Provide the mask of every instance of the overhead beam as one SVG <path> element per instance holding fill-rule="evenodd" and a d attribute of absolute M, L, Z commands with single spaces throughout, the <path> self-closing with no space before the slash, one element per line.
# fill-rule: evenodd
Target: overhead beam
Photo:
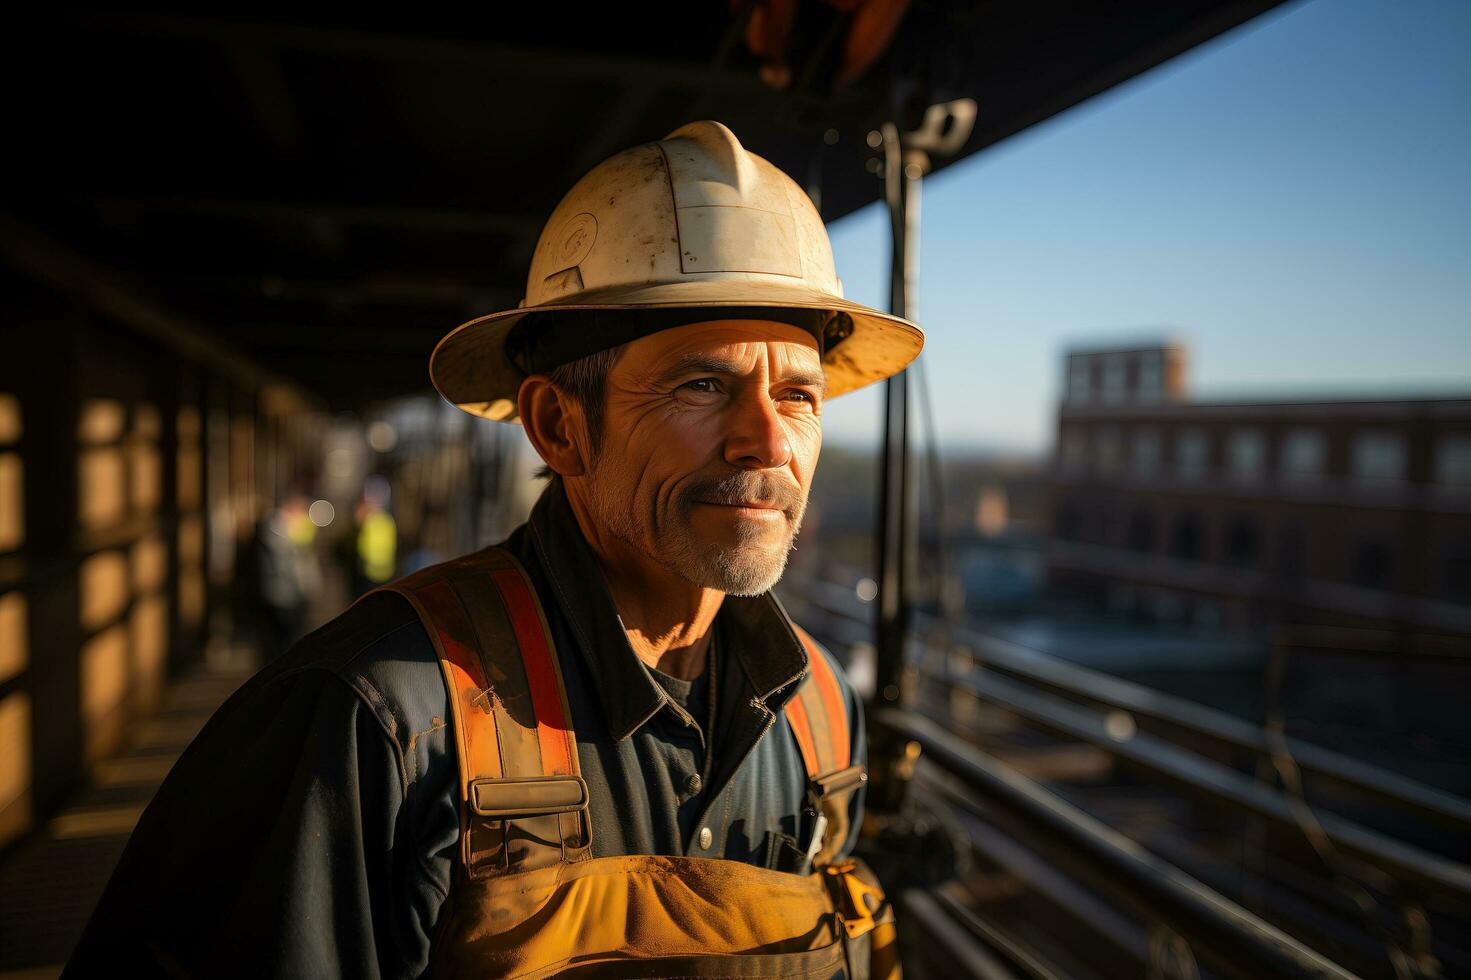
<path fill-rule="evenodd" d="M 620 86 L 613 108 L 598 121 L 596 127 L 581 141 L 582 151 L 570 161 L 571 180 L 579 179 L 595 166 L 616 152 L 625 148 L 631 133 L 657 91 L 650 84 L 633 81 Z"/>
<path fill-rule="evenodd" d="M 261 274 L 218 276 L 173 276 L 171 283 L 190 292 L 214 295 L 230 301 L 264 301 L 272 303 L 304 302 L 335 306 L 378 304 L 394 305 L 407 304 L 434 307 L 438 310 L 487 305 L 500 307 L 515 304 L 520 298 L 519 292 L 457 278 L 381 276 L 346 279 L 308 279 L 266 272 Z"/>
<path fill-rule="evenodd" d="M 295 383 L 285 380 L 242 352 L 217 340 L 206 326 L 148 299 L 142 290 L 119 273 L 63 245 L 5 211 L 0 211 L 0 256 L 20 272 L 83 302 L 145 335 L 150 336 L 187 357 L 218 367 L 240 382 L 258 387 L 275 386 L 301 409 L 316 407 L 316 399 Z"/>
<path fill-rule="evenodd" d="M 333 353 L 375 354 L 388 358 L 418 355 L 426 362 L 436 342 L 457 324 L 447 322 L 441 330 L 414 326 L 395 328 L 371 327 L 348 327 L 326 324 L 269 322 L 221 324 L 220 331 L 261 357 L 282 353 L 329 356 Z"/>
<path fill-rule="evenodd" d="M 359 408 L 372 403 L 415 394 L 432 394 L 434 390 L 429 377 L 427 353 L 385 353 L 346 350 L 327 354 L 284 352 L 272 356 L 272 362 L 286 375 L 311 381 L 313 393 L 333 408 Z"/>
<path fill-rule="evenodd" d="M 241 45 L 325 54 L 474 67 L 498 74 L 569 81 L 637 82 L 663 86 L 713 88 L 730 92 L 770 93 L 754 71 L 712 70 L 708 64 L 612 55 L 602 51 L 583 51 L 440 37 L 391 34 L 351 28 L 335 28 L 177 16 L 87 11 L 66 17 L 67 23 L 89 31 L 218 44 L 233 48 Z"/>
<path fill-rule="evenodd" d="M 541 229 L 541 218 L 531 216 L 451 208 L 369 204 L 262 201 L 230 198 L 104 195 L 92 199 L 103 213 L 161 212 L 222 218 L 250 223 L 273 222 L 313 224 L 322 223 L 450 232 L 463 232 L 518 236 Z"/>
<path fill-rule="evenodd" d="M 247 101 L 267 140 L 279 157 L 288 159 L 300 156 L 306 148 L 304 129 L 295 105 L 295 101 L 283 76 L 279 59 L 269 52 L 258 48 L 232 47 L 228 52 L 229 61 Z"/>

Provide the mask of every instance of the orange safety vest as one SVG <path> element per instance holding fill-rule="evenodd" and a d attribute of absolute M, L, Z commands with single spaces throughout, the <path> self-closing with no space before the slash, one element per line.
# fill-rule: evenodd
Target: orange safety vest
<path fill-rule="evenodd" d="M 459 977 L 638 976 L 800 977 L 891 980 L 899 976 L 892 909 L 868 869 L 858 860 L 833 860 L 848 831 L 848 800 L 867 775 L 850 762 L 850 737 L 844 697 L 830 665 L 802 630 L 811 669 L 784 709 L 807 771 L 809 804 L 827 820 L 811 874 L 793 874 L 722 859 L 650 855 L 593 858 L 587 787 L 582 777 L 560 667 L 543 611 L 524 569 L 505 549 L 494 548 L 419 572 L 385 587 L 406 597 L 416 610 L 436 648 L 447 684 L 460 774 L 461 845 L 451 892 L 440 913 L 431 950 L 430 975 Z"/>

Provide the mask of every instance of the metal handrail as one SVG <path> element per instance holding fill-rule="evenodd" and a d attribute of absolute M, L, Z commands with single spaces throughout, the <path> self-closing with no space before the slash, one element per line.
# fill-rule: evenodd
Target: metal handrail
<path fill-rule="evenodd" d="M 987 667 L 1047 689 L 1110 709 L 1122 711 L 1195 736 L 1264 757 L 1273 750 L 1263 729 L 1228 714 L 1041 654 L 1011 642 L 966 631 L 962 641 L 971 641 Z M 1393 804 L 1455 832 L 1471 835 L 1471 801 L 1301 739 L 1288 738 L 1288 749 L 1298 767 L 1376 800 Z"/>
<path fill-rule="evenodd" d="M 1057 734 L 1094 745 L 1130 765 L 1166 779 L 1216 803 L 1225 804 L 1290 829 L 1299 829 L 1300 823 L 1285 795 L 1225 766 L 1174 747 L 1163 740 L 1139 731 L 1122 740 L 1110 733 L 1103 715 L 1041 695 L 997 676 L 946 680 L 1002 706 Z M 1334 815 L 1320 814 L 1315 819 L 1328 839 L 1340 849 L 1394 876 L 1397 882 L 1411 883 L 1427 895 L 1433 895 L 1464 910 L 1471 909 L 1471 867 L 1437 856 Z"/>
<path fill-rule="evenodd" d="M 952 975 L 969 977 L 978 980 L 1017 980 L 1012 970 L 981 943 L 927 893 L 918 889 L 909 889 L 900 895 L 901 910 L 907 927 L 924 934 L 928 946 L 941 952 Z"/>
<path fill-rule="evenodd" d="M 1032 980 L 1063 980 L 1062 976 L 1048 964 L 1041 961 L 1036 954 L 979 916 L 947 889 L 943 887 L 936 890 L 931 898 L 933 907 L 964 927 L 973 937 L 984 945 L 997 950 L 1018 973 L 1024 974 Z"/>
<path fill-rule="evenodd" d="M 953 638 L 971 648 L 985 667 L 1074 698 L 1150 720 L 1231 749 L 1247 751 L 1266 758 L 1272 751 L 1264 730 L 1218 710 L 1137 685 L 962 626 Z M 1300 769 L 1348 788 L 1372 800 L 1414 813 L 1458 833 L 1471 835 L 1471 801 L 1300 739 L 1288 738 L 1287 748 Z M 848 590 L 828 582 L 815 583 L 825 595 L 801 594 L 800 599 L 823 612 L 853 624 L 867 624 L 869 610 Z"/>
<path fill-rule="evenodd" d="M 982 794 L 988 804 L 1003 809 L 1068 852 L 1071 858 L 1120 893 L 1144 914 L 1162 922 L 1197 949 L 1205 952 L 1224 973 L 1246 980 L 1271 977 L 1354 978 L 1354 974 L 1185 874 L 930 720 L 907 710 L 890 708 L 877 713 L 876 722 L 922 745 L 924 758 L 960 781 L 967 789 Z"/>

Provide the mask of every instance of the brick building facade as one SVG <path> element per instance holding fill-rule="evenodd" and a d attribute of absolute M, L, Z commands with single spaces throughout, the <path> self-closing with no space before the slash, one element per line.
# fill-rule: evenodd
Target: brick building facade
<path fill-rule="evenodd" d="M 1471 398 L 1287 400 L 1268 402 L 1192 402 L 1185 399 L 1181 350 L 1162 344 L 1155 349 L 1071 352 L 1052 465 L 1049 579 L 1060 590 L 1103 597 L 1112 608 L 1154 619 L 1245 629 L 1285 623 L 1383 628 L 1429 634 L 1471 635 Z M 1177 366 L 1147 377 L 1172 379 L 1151 389 L 1129 391 L 1125 363 L 1142 361 Z M 1112 391 L 1095 379 L 1119 377 Z"/>

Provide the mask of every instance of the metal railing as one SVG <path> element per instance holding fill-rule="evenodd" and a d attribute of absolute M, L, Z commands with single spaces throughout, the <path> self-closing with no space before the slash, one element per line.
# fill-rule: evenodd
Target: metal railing
<path fill-rule="evenodd" d="M 966 647 L 973 659 L 990 671 L 1018 679 L 1032 687 L 1109 710 L 1127 711 L 1135 720 L 1153 723 L 1172 734 L 1179 733 L 1213 749 L 1244 752 L 1267 759 L 1275 750 L 1266 731 L 1218 710 L 1101 673 L 965 627 L 945 626 L 951 643 Z M 1370 801 L 1424 819 L 1455 833 L 1471 837 L 1471 801 L 1309 742 L 1288 737 L 1285 745 L 1297 766 L 1305 772 L 1348 789 Z M 798 601 L 836 620 L 822 624 L 833 638 L 849 644 L 869 640 L 871 609 L 849 589 L 818 582 L 815 588 L 801 595 Z M 922 634 L 943 624 L 931 617 L 916 616 L 916 630 Z M 998 690 L 995 699 L 1005 700 Z"/>
<path fill-rule="evenodd" d="M 916 630 L 945 638 L 938 647 L 912 642 L 910 665 L 933 689 L 966 692 L 1036 730 L 1088 748 L 1209 808 L 1207 813 L 1240 813 L 1249 825 L 1274 830 L 1277 849 L 1285 846 L 1292 860 L 1271 862 L 1272 918 L 1280 930 L 1156 854 L 1152 854 L 986 753 L 963 733 L 947 729 L 908 705 L 881 709 L 874 723 L 919 744 L 944 777 L 919 780 L 960 812 L 1002 811 L 1028 837 L 1051 849 L 1066 875 L 1081 871 L 1207 955 L 1228 976 L 1353 976 L 1313 946 L 1362 964 L 1359 968 L 1403 977 L 1444 975 L 1432 947 L 1429 908 L 1438 922 L 1462 922 L 1471 912 L 1471 868 L 1335 814 L 1320 813 L 1303 800 L 1225 762 L 1281 764 L 1284 750 L 1295 767 L 1376 807 L 1415 818 L 1471 841 L 1471 802 L 1331 750 L 1269 732 L 1235 717 L 970 630 L 917 617 Z M 816 635 L 836 644 L 869 643 L 871 609 L 847 589 L 820 584 L 792 599 L 800 618 Z M 1006 954 L 982 933 L 984 920 L 937 894 L 924 908 L 946 910 L 947 924 L 926 937 L 944 945 L 967 933 L 994 957 Z M 995 852 L 998 835 L 975 823 L 972 846 Z M 1448 969 L 1464 967 L 1467 950 L 1449 951 Z M 1129 715 L 1121 733 L 1118 713 Z"/>
<path fill-rule="evenodd" d="M 1063 843 L 1076 866 L 1106 882 L 1140 912 L 1165 924 L 1226 973 L 1244 980 L 1277 977 L 1351 978 L 1356 976 L 1165 862 L 928 719 L 906 710 L 884 709 L 874 720 L 921 744 L 927 758 L 957 779 L 965 789 L 983 794 L 989 804 L 1003 808 L 1041 834 Z M 960 806 L 969 805 L 968 795 L 957 793 L 951 797 Z"/>

